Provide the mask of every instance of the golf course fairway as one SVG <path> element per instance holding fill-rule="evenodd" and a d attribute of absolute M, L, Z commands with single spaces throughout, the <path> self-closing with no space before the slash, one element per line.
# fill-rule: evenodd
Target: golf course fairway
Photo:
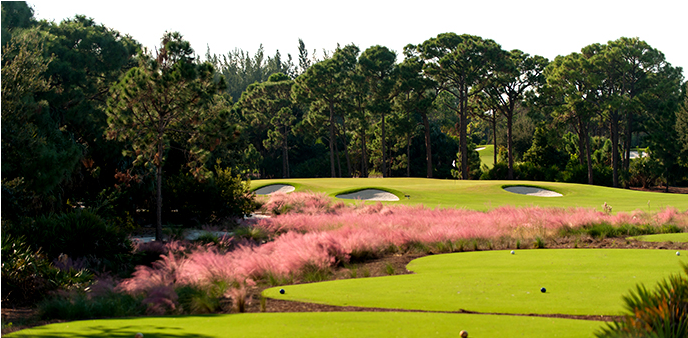
<path fill-rule="evenodd" d="M 32 337 L 66 338 L 98 337 L 131 338 L 138 332 L 142 332 L 145 338 L 224 338 L 241 337 L 245 338 L 260 337 L 302 338 L 317 337 L 447 337 L 456 338 L 460 330 L 467 330 L 470 338 L 517 337 L 542 338 L 561 337 L 591 337 L 595 331 L 604 326 L 604 322 L 566 319 L 533 317 L 430 313 L 368 312 L 322 312 L 320 313 L 261 313 L 173 317 L 146 317 L 136 318 L 80 321 L 54 324 L 22 330 L 2 336 L 27 338 Z"/>
<path fill-rule="evenodd" d="M 404 204 L 413 205 L 422 204 L 427 207 L 464 208 L 475 210 L 487 210 L 504 205 L 522 206 L 561 207 L 565 208 L 576 207 L 591 208 L 602 211 L 602 206 L 605 202 L 613 208 L 613 212 L 641 210 L 655 212 L 669 206 L 685 212 L 688 208 L 688 194 L 669 194 L 577 184 L 550 182 L 467 180 L 449 180 L 418 178 L 315 178 L 311 179 L 276 179 L 251 181 L 251 190 L 273 184 L 286 184 L 294 186 L 297 192 L 321 192 L 333 197 L 340 193 L 371 188 L 385 190 L 395 193 L 401 200 L 394 202 L 381 202 L 387 204 Z M 532 186 L 554 191 L 564 195 L 560 197 L 544 197 L 515 194 L 504 190 L 504 186 L 516 186 L 514 185 Z M 337 199 L 346 203 L 354 203 L 353 200 Z"/>
<path fill-rule="evenodd" d="M 513 255 L 508 251 L 479 251 L 428 256 L 412 261 L 407 268 L 415 274 L 370 278 L 338 280 L 318 283 L 284 286 L 285 294 L 279 294 L 278 288 L 267 289 L 262 294 L 270 298 L 336 305 L 434 311 L 456 311 L 465 310 L 486 313 L 596 315 L 619 315 L 623 310 L 622 296 L 626 294 L 640 282 L 651 288 L 660 280 L 672 274 L 682 273 L 681 263 L 688 263 L 688 254 L 677 256 L 675 251 L 665 250 L 621 249 L 540 249 L 536 250 L 516 250 Z M 542 287 L 546 288 L 545 294 L 540 291 Z"/>

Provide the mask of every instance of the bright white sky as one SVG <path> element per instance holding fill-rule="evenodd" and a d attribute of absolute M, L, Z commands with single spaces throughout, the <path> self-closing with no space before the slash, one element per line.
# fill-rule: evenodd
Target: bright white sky
<path fill-rule="evenodd" d="M 317 56 L 322 58 L 322 50 L 334 50 L 339 42 L 342 46 L 353 42 L 362 50 L 374 45 L 383 45 L 401 54 L 405 45 L 420 43 L 443 32 L 467 33 L 495 40 L 505 49 L 519 49 L 532 55 L 541 55 L 551 60 L 558 55 L 567 55 L 593 43 L 605 43 L 623 36 L 640 38 L 665 54 L 667 61 L 684 69 L 684 76 L 688 74 L 688 47 L 686 43 L 688 0 L 579 0 L 569 1 L 547 0 L 460 0 L 447 1 L 427 0 L 356 0 L 338 1 L 308 0 L 175 1 L 123 0 L 119 1 L 29 0 L 37 18 L 58 21 L 81 14 L 132 37 L 151 49 L 159 44 L 159 40 L 165 31 L 178 31 L 188 40 L 199 55 L 204 56 L 208 45 L 212 54 L 224 54 L 237 48 L 253 54 L 262 43 L 267 55 L 273 55 L 278 48 L 285 59 L 289 53 L 298 65 L 298 39 L 302 38 L 311 57 L 316 49 Z"/>

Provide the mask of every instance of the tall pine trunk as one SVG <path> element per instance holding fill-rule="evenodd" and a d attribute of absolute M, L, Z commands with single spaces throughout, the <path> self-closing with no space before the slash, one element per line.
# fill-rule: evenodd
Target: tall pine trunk
<path fill-rule="evenodd" d="M 493 112 L 492 124 L 493 136 L 493 164 L 497 164 L 498 149 L 497 146 L 497 125 L 496 112 Z"/>
<path fill-rule="evenodd" d="M 284 127 L 283 152 L 283 178 L 288 178 L 290 177 L 288 160 L 288 130 L 287 126 Z"/>
<path fill-rule="evenodd" d="M 630 154 L 632 142 L 632 123 L 633 115 L 629 110 L 626 114 L 627 124 L 626 132 L 625 149 L 625 157 L 623 163 L 623 169 L 628 172 L 630 165 Z"/>
<path fill-rule="evenodd" d="M 619 113 L 615 112 L 612 112 L 610 118 L 611 116 L 611 123 L 610 130 L 612 146 L 612 158 L 613 180 L 613 187 L 619 187 L 619 172 L 618 174 L 619 165 L 618 161 L 619 155 Z"/>
<path fill-rule="evenodd" d="M 514 177 L 514 167 L 513 144 L 513 109 L 507 116 L 507 136 L 508 158 L 508 179 L 513 181 Z M 496 154 L 496 148 L 495 151 Z"/>
<path fill-rule="evenodd" d="M 368 176 L 368 161 L 367 152 L 366 135 L 365 130 L 363 130 L 362 135 L 362 176 L 367 178 Z"/>
<path fill-rule="evenodd" d="M 467 114 L 467 100 L 468 100 L 466 88 L 464 84 L 461 89 L 460 106 L 460 141 L 461 163 L 462 179 L 466 180 L 469 178 L 468 171 L 468 161 L 467 138 L 467 127 L 468 123 Z"/>
<path fill-rule="evenodd" d="M 385 136 L 385 115 L 383 111 L 382 116 L 382 131 L 381 140 L 382 162 L 382 168 L 381 166 L 383 178 L 387 177 L 386 164 L 387 159 L 385 147 L 386 140 Z"/>
<path fill-rule="evenodd" d="M 336 177 L 335 166 L 334 140 L 334 104 L 331 100 L 329 103 L 330 116 L 329 121 L 330 125 L 329 128 L 329 147 L 330 153 L 331 173 L 331 177 L 334 178 Z"/>
<path fill-rule="evenodd" d="M 425 132 L 426 157 L 427 169 L 427 178 L 433 178 L 432 153 L 431 148 L 430 131 L 429 122 L 426 112 L 421 113 L 423 121 Z"/>
<path fill-rule="evenodd" d="M 163 240 L 162 235 L 162 169 L 163 144 L 162 135 L 162 131 L 160 131 L 160 135 L 158 141 L 158 146 L 156 158 L 156 198 L 156 224 L 155 237 L 157 242 L 161 242 Z M 160 124 L 162 125 L 162 120 Z"/>

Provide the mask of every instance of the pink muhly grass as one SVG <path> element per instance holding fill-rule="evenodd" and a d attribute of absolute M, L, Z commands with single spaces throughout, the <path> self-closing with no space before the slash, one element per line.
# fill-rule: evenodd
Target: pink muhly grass
<path fill-rule="evenodd" d="M 237 288 L 232 288 L 228 290 L 227 295 L 232 299 L 232 303 L 233 307 L 236 312 L 241 313 L 245 312 L 246 305 L 250 305 L 250 297 L 247 301 L 247 294 L 248 294 L 246 286 L 242 285 Z"/>
<path fill-rule="evenodd" d="M 298 192 L 286 193 L 277 192 L 270 195 L 268 202 L 263 205 L 262 209 L 267 212 L 272 214 L 293 213 L 316 214 L 330 212 L 347 206 L 341 202 L 334 203 L 330 197 L 323 193 Z"/>
<path fill-rule="evenodd" d="M 239 242 L 231 252 L 222 252 L 211 246 L 186 247 L 186 255 L 176 255 L 170 250 L 151 268 L 139 266 L 132 277 L 118 285 L 121 290 L 133 293 L 171 285 L 208 285 L 217 281 L 226 281 L 233 285 L 241 287 L 269 277 L 288 278 L 307 268 L 323 269 L 348 262 L 351 257 L 366 253 L 379 254 L 393 246 L 403 248 L 415 243 L 428 244 L 471 239 L 495 239 L 505 237 L 535 238 L 545 236 L 563 228 L 573 228 L 605 223 L 615 226 L 672 223 L 683 227 L 688 226 L 688 215 L 669 208 L 653 215 L 638 212 L 609 215 L 603 212 L 581 208 L 499 207 L 486 212 L 461 209 L 429 209 L 422 206 L 385 206 L 380 203 L 369 205 L 360 204 L 332 207 L 331 201 L 323 194 L 292 194 L 273 195 L 271 202 L 296 205 L 291 212 L 260 221 L 254 226 L 274 235 L 279 234 L 274 240 L 259 246 Z M 184 247 L 177 242 L 175 248 Z"/>
<path fill-rule="evenodd" d="M 131 278 L 125 280 L 119 284 L 118 289 L 132 294 L 137 293 L 144 292 L 153 288 L 172 285 L 176 282 L 178 274 L 184 265 L 185 259 L 176 257 L 171 252 L 166 255 L 161 255 L 161 259 L 153 263 L 152 267 L 142 266 L 137 266 Z"/>

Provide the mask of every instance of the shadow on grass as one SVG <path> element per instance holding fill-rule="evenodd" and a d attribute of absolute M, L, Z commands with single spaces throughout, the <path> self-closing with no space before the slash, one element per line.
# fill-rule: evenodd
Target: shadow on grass
<path fill-rule="evenodd" d="M 182 327 L 173 327 L 154 325 L 144 328 L 140 325 L 133 325 L 116 327 L 97 324 L 92 326 L 88 325 L 79 325 L 69 329 L 69 323 L 58 324 L 63 327 L 57 329 L 52 325 L 13 332 L 10 337 L 30 337 L 53 338 L 64 338 L 68 337 L 75 338 L 98 337 L 125 338 L 133 338 L 137 332 L 142 332 L 145 338 L 173 338 L 177 337 L 194 338 L 213 338 L 217 336 L 193 333 Z"/>

